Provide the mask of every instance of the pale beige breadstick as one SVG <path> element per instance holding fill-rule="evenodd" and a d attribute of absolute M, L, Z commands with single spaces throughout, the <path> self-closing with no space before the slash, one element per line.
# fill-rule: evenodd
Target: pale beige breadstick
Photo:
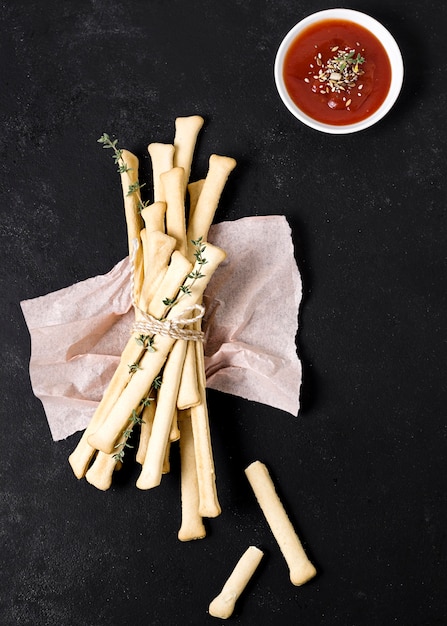
<path fill-rule="evenodd" d="M 186 231 L 184 193 L 183 182 L 184 172 L 183 168 L 175 167 L 160 176 L 164 189 L 167 207 L 166 212 L 166 231 L 168 235 L 175 238 L 177 242 L 176 249 L 186 256 Z"/>
<path fill-rule="evenodd" d="M 114 445 L 124 428 L 125 423 L 134 408 L 137 407 L 142 398 L 146 397 L 155 378 L 159 373 L 175 341 L 174 337 L 156 334 L 155 352 L 145 351 L 140 361 L 139 368 L 135 371 L 105 420 L 94 434 L 89 437 L 90 445 L 105 452 L 112 452 Z M 226 256 L 225 252 L 218 247 L 207 244 L 207 255 L 206 274 L 191 285 L 189 295 L 179 299 L 167 317 L 168 321 L 174 320 L 183 314 L 185 310 L 199 302 L 207 285 L 211 279 L 214 272 Z"/>
<path fill-rule="evenodd" d="M 246 587 L 256 570 L 263 556 L 263 552 L 255 546 L 250 546 L 245 552 L 239 560 L 231 574 L 225 583 L 220 593 L 209 605 L 209 612 L 211 616 L 222 619 L 226 619 L 230 617 L 234 610 L 236 602 Z"/>
<path fill-rule="evenodd" d="M 267 468 L 261 461 L 256 461 L 246 468 L 245 473 L 252 487 L 256 497 L 289 568 L 290 579 L 293 584 L 299 586 L 305 583 L 316 575 L 316 569 L 308 558 L 288 516 L 281 502 Z"/>
<path fill-rule="evenodd" d="M 206 376 L 205 371 L 204 348 L 203 342 L 195 342 L 196 360 L 196 377 L 200 398 L 200 402 L 190 408 L 194 440 L 200 499 L 199 513 L 204 517 L 215 517 L 219 515 L 221 511 L 220 505 L 218 501 L 215 472 L 206 394 Z"/>
<path fill-rule="evenodd" d="M 162 382 L 157 394 L 157 405 L 153 422 L 151 436 L 149 440 L 145 458 L 141 472 L 136 483 L 138 489 L 148 489 L 158 486 L 161 482 L 163 463 L 171 429 L 175 409 L 179 383 L 186 349 L 186 341 L 177 339 L 165 363 Z"/>
<path fill-rule="evenodd" d="M 196 243 L 199 238 L 206 243 L 208 232 L 212 222 L 225 184 L 229 175 L 236 165 L 235 159 L 228 157 L 216 155 L 211 155 L 209 162 L 209 169 L 205 179 L 189 186 L 191 197 L 190 213 L 187 230 L 187 256 L 192 260 L 196 252 Z M 195 371 L 198 365 L 190 352 L 186 356 L 184 380 L 181 385 L 182 390 L 181 407 L 197 405 L 193 391 L 197 375 Z M 190 398 L 182 394 L 184 389 L 192 391 Z M 199 321 L 195 326 L 197 331 L 202 327 Z"/>
<path fill-rule="evenodd" d="M 180 410 L 189 408 L 196 405 L 200 402 L 200 395 L 197 378 L 196 357 L 196 349 L 195 342 L 189 341 L 188 344 L 177 400 L 177 406 Z"/>
<path fill-rule="evenodd" d="M 173 167 L 173 161 L 175 148 L 172 144 L 156 143 L 152 143 L 148 145 L 148 151 L 150 155 L 152 163 L 154 202 L 165 201 L 164 189 L 159 176 Z"/>
<path fill-rule="evenodd" d="M 148 444 L 150 438 L 156 405 L 155 391 L 153 390 L 150 396 L 154 396 L 149 405 L 144 407 L 141 416 L 142 419 L 139 443 L 136 455 L 136 461 L 142 465 L 144 461 Z"/>
<path fill-rule="evenodd" d="M 216 484 L 216 479 L 212 447 L 205 388 L 203 384 L 199 383 L 199 388 L 201 399 L 200 403 L 190 408 L 193 432 L 200 500 L 199 509 L 200 516 L 211 518 L 216 517 L 221 514 L 221 509 L 218 499 Z"/>
<path fill-rule="evenodd" d="M 126 171 L 120 172 L 123 195 L 125 215 L 126 220 L 129 255 L 134 254 L 134 270 L 135 275 L 134 286 L 134 295 L 135 301 L 138 301 L 142 286 L 143 280 L 143 256 L 141 246 L 134 252 L 134 240 L 140 241 L 140 232 L 143 226 L 143 222 L 140 215 L 140 192 L 138 187 L 133 191 L 131 191 L 132 187 L 138 184 L 138 169 L 139 165 L 138 158 L 128 150 L 123 149 L 121 153 L 121 157 L 127 167 Z"/>
<path fill-rule="evenodd" d="M 199 492 L 198 488 L 196 464 L 191 419 L 189 411 L 179 411 L 180 442 L 181 500 L 181 509 L 182 513 L 181 526 L 178 532 L 178 539 L 181 541 L 189 541 L 204 538 L 206 535 L 206 529 L 204 525 L 203 520 L 199 513 Z"/>
<path fill-rule="evenodd" d="M 236 165 L 235 159 L 229 157 L 212 154 L 209 160 L 209 168 L 200 194 L 198 198 L 197 204 L 189 220 L 187 231 L 188 254 L 187 255 L 190 260 L 194 257 L 195 247 L 192 242 L 198 240 L 201 236 L 204 242 L 206 241 L 209 229 L 212 222 L 224 187 L 229 175 Z"/>
<path fill-rule="evenodd" d="M 185 193 L 186 187 L 189 179 L 193 157 L 198 135 L 204 123 L 204 119 L 198 115 L 192 115 L 194 116 L 178 117 L 175 121 L 175 130 L 174 145 L 175 149 L 174 156 L 174 166 L 183 168 L 184 172 L 183 193 Z"/>

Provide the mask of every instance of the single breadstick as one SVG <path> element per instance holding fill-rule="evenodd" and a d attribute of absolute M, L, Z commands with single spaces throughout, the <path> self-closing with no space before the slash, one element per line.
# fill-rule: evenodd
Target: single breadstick
<path fill-rule="evenodd" d="M 298 537 L 276 492 L 273 482 L 265 465 L 259 461 L 255 461 L 245 469 L 245 473 L 252 487 L 256 497 L 289 568 L 290 580 L 294 585 L 299 586 L 305 583 L 316 575 L 316 569 L 308 558 Z"/>
<path fill-rule="evenodd" d="M 184 192 L 183 184 L 184 172 L 183 168 L 175 167 L 160 176 L 164 189 L 167 207 L 166 212 L 166 231 L 168 235 L 175 238 L 177 242 L 176 249 L 186 256 L 186 234 L 185 215 Z"/>
<path fill-rule="evenodd" d="M 178 251 L 174 250 L 171 256 L 171 261 L 162 279 L 158 285 L 151 299 L 150 311 L 153 316 L 158 318 L 162 318 L 166 309 L 166 305 L 164 302 L 165 298 L 172 299 L 176 295 L 180 287 L 179 282 L 180 277 L 183 276 L 183 282 L 194 266 Z"/>
<path fill-rule="evenodd" d="M 120 172 L 121 180 L 127 229 L 128 231 L 128 244 L 129 254 L 133 249 L 133 239 L 138 238 L 142 226 L 142 222 L 139 211 L 138 193 L 131 191 L 132 187 L 138 182 L 138 174 L 139 162 L 137 157 L 128 150 L 122 150 L 122 159 L 127 167 L 126 171 Z"/>
<path fill-rule="evenodd" d="M 209 229 L 212 222 L 224 187 L 229 175 L 236 165 L 235 159 L 213 154 L 209 160 L 209 168 L 200 194 L 195 209 L 190 217 L 187 230 L 188 258 L 193 259 L 195 251 L 195 247 L 192 242 L 202 237 L 203 241 L 206 241 Z"/>
<path fill-rule="evenodd" d="M 143 219 L 147 232 L 159 231 L 160 232 L 165 232 L 165 226 L 164 222 L 165 220 L 166 206 L 165 202 L 158 201 L 146 207 L 141 210 L 141 216 Z"/>
<path fill-rule="evenodd" d="M 150 404 L 144 407 L 141 416 L 142 420 L 140 434 L 139 443 L 136 456 L 136 461 L 142 465 L 145 457 L 147 448 L 151 433 L 153 420 L 155 414 L 156 404 L 155 391 L 153 391 L 154 398 L 151 400 Z"/>
<path fill-rule="evenodd" d="M 153 181 L 154 202 L 161 201 L 165 201 L 164 189 L 159 176 L 173 167 L 173 161 L 175 148 L 172 144 L 156 143 L 152 143 L 148 145 L 148 151 L 150 155 L 152 163 Z"/>
<path fill-rule="evenodd" d="M 181 486 L 181 501 L 182 515 L 181 526 L 178 533 L 178 539 L 181 541 L 189 541 L 204 538 L 206 535 L 206 530 L 202 518 L 199 513 L 199 496 L 196 465 L 193 436 L 190 414 L 189 411 L 180 411 L 179 417 L 180 439 Z"/>
<path fill-rule="evenodd" d="M 128 248 L 130 256 L 134 253 L 134 240 L 140 241 L 140 234 L 143 224 L 139 211 L 139 188 L 132 191 L 132 187 L 138 184 L 138 169 L 139 165 L 138 158 L 133 154 L 127 150 L 122 150 L 121 157 L 127 167 L 126 171 L 120 172 L 123 195 L 125 215 L 127 228 Z M 139 246 L 134 255 L 134 295 L 135 301 L 138 301 L 141 292 L 143 280 L 143 256 L 141 247 Z"/>
<path fill-rule="evenodd" d="M 246 587 L 251 578 L 255 572 L 263 556 L 263 552 L 254 546 L 250 546 L 241 557 L 223 587 L 221 593 L 209 604 L 209 612 L 211 616 L 222 619 L 226 619 L 230 617 L 234 610 L 236 602 Z"/>
<path fill-rule="evenodd" d="M 206 381 L 204 351 L 204 346 L 202 342 L 196 342 L 195 346 L 196 350 L 196 365 L 197 381 L 200 398 L 199 404 L 192 406 L 190 410 L 193 430 L 196 460 L 200 499 L 199 513 L 204 517 L 215 517 L 219 515 L 221 510 L 218 500 L 217 491 L 215 481 L 215 471 L 211 439 L 206 393 Z"/>
<path fill-rule="evenodd" d="M 146 351 L 141 358 L 138 369 L 133 373 L 129 381 L 103 423 L 99 427 L 97 431 L 89 437 L 89 444 L 108 453 L 112 452 L 116 441 L 122 431 L 127 420 L 133 409 L 137 407 L 142 398 L 146 397 L 155 378 L 160 372 L 175 341 L 174 337 L 162 335 L 156 335 L 155 352 Z M 204 291 L 218 265 L 225 259 L 226 255 L 224 251 L 208 243 L 207 250 L 206 274 L 191 285 L 188 297 L 180 298 L 168 314 L 167 319 L 172 320 L 179 317 L 190 306 L 197 304 L 201 299 Z M 196 270 L 201 269 L 197 264 Z"/>
<path fill-rule="evenodd" d="M 197 405 L 200 401 L 200 394 L 198 386 L 196 366 L 196 348 L 195 343 L 190 341 L 188 344 L 180 384 L 177 401 L 177 407 L 181 410 Z"/>
<path fill-rule="evenodd" d="M 217 517 L 221 512 L 217 494 L 215 470 L 212 449 L 205 389 L 203 385 L 199 385 L 201 400 L 199 404 L 191 407 L 191 417 L 193 432 L 200 500 L 199 510 L 200 516 L 210 518 Z"/>
<path fill-rule="evenodd" d="M 183 168 L 184 172 L 183 193 L 185 193 L 186 187 L 189 179 L 192 161 L 198 135 L 204 123 L 204 119 L 198 115 L 182 117 L 175 118 L 175 128 L 176 129 L 174 141 L 175 152 L 174 155 L 174 166 Z"/>
<path fill-rule="evenodd" d="M 163 464 L 166 447 L 168 443 L 175 409 L 179 383 L 186 349 L 186 340 L 177 340 L 174 345 L 164 367 L 162 382 L 157 394 L 157 404 L 150 438 L 141 472 L 136 484 L 139 489 L 149 489 L 159 485 L 161 481 Z"/>

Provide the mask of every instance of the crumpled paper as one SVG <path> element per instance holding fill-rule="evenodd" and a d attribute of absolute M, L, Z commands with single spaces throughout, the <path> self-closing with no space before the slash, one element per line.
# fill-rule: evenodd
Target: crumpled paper
<path fill-rule="evenodd" d="M 246 217 L 213 225 L 207 240 L 227 251 L 227 258 L 217 270 L 207 288 L 204 298 L 206 313 L 203 323 L 205 334 L 205 359 L 207 387 L 281 409 L 294 415 L 298 414 L 301 379 L 301 366 L 295 344 L 302 291 L 300 275 L 295 260 L 290 228 L 284 216 Z M 53 440 L 61 440 L 87 426 L 118 363 L 121 352 L 127 341 L 134 316 L 130 295 L 130 261 L 126 257 L 104 275 L 96 276 L 50 294 L 20 302 L 31 337 L 30 379 L 34 393 L 42 402 Z"/>

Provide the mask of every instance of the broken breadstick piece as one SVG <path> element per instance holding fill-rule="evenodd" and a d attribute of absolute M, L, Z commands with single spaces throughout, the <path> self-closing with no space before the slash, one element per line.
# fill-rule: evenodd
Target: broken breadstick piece
<path fill-rule="evenodd" d="M 180 432 L 180 452 L 181 474 L 181 507 L 182 515 L 181 526 L 178 532 L 178 539 L 184 542 L 204 538 L 206 535 L 206 530 L 203 522 L 202 517 L 199 513 L 199 496 L 195 454 L 190 412 L 186 410 L 184 411 L 179 411 L 179 417 L 178 421 Z"/>
<path fill-rule="evenodd" d="M 164 189 L 159 176 L 173 167 L 173 161 L 175 148 L 172 144 L 156 143 L 150 143 L 147 148 L 151 158 L 152 163 L 153 183 L 153 188 L 154 202 L 165 201 Z"/>
<path fill-rule="evenodd" d="M 220 593 L 209 605 L 209 612 L 211 616 L 222 619 L 226 619 L 230 617 L 234 610 L 236 602 L 246 587 L 251 578 L 255 572 L 264 554 L 261 550 L 254 546 L 250 546 L 241 557 L 223 587 Z"/>
<path fill-rule="evenodd" d="M 308 558 L 298 537 L 277 494 L 272 480 L 266 466 L 259 461 L 255 461 L 245 469 L 245 473 L 252 487 L 256 497 L 289 568 L 290 580 L 294 585 L 299 586 L 305 583 L 316 575 L 316 569 Z"/>

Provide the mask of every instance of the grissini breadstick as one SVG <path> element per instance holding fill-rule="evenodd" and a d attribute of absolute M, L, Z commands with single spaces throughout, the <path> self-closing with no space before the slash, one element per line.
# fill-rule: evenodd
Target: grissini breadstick
<path fill-rule="evenodd" d="M 105 420 L 94 434 L 89 437 L 90 445 L 107 453 L 112 452 L 116 441 L 120 435 L 127 420 L 142 398 L 146 397 L 155 378 L 159 373 L 175 341 L 175 337 L 157 334 L 155 352 L 145 352 L 142 357 L 138 368 L 134 372 L 126 386 Z M 206 274 L 192 284 L 187 297 L 179 299 L 167 317 L 167 323 L 172 323 L 190 307 L 196 305 L 201 299 L 204 291 L 215 270 L 225 257 L 225 252 L 215 246 L 207 244 L 207 255 Z M 198 270 L 202 270 L 201 265 Z"/>
<path fill-rule="evenodd" d="M 165 201 L 164 189 L 159 176 L 173 167 L 173 161 L 175 148 L 172 144 L 156 143 L 152 143 L 148 145 L 148 151 L 151 157 L 153 178 L 153 198 L 154 202 Z"/>
<path fill-rule="evenodd" d="M 204 119 L 198 115 L 192 115 L 194 116 L 178 117 L 175 121 L 175 130 L 174 145 L 175 149 L 174 158 L 174 167 L 180 167 L 184 169 L 183 188 L 183 193 L 185 193 L 186 188 L 190 175 L 191 166 L 198 135 L 204 123 Z"/>
<path fill-rule="evenodd" d="M 205 179 L 189 185 L 191 196 L 191 202 L 189 219 L 187 231 L 187 255 L 190 260 L 194 258 L 195 250 L 195 242 L 199 236 L 206 242 L 211 224 L 214 218 L 223 189 L 229 175 L 236 165 L 235 159 L 218 155 L 211 155 L 207 175 Z M 192 351 L 188 351 L 185 361 L 184 376 L 185 380 L 181 384 L 182 394 L 180 400 L 180 406 L 184 408 L 197 405 L 197 397 L 194 393 L 194 385 L 197 378 L 197 361 L 193 358 Z M 196 331 L 201 328 L 200 321 L 195 325 Z M 187 396 L 184 391 L 191 391 L 191 396 Z M 203 350 L 203 346 L 197 348 Z"/>
<path fill-rule="evenodd" d="M 143 224 L 139 211 L 139 200 L 138 173 L 139 162 L 137 157 L 127 150 L 122 150 L 121 157 L 127 169 L 120 173 L 123 194 L 125 215 L 126 220 L 129 255 L 133 254 L 134 250 L 134 240 L 140 241 L 140 234 Z M 135 277 L 134 286 L 134 300 L 138 301 L 142 286 L 143 280 L 143 258 L 141 246 L 139 246 L 135 253 L 134 258 Z"/>
<path fill-rule="evenodd" d="M 245 552 L 239 560 L 231 574 L 225 583 L 220 593 L 209 605 L 209 612 L 211 616 L 222 619 L 226 619 L 230 617 L 234 610 L 236 602 L 246 587 L 251 578 L 255 572 L 263 556 L 263 552 L 255 546 L 250 546 Z"/>
<path fill-rule="evenodd" d="M 199 404 L 190 408 L 193 432 L 197 471 L 200 499 L 199 512 L 201 516 L 211 518 L 216 517 L 221 514 L 221 509 L 218 499 L 216 484 L 216 479 L 209 424 L 209 420 L 204 386 L 200 385 L 201 400 Z"/>
<path fill-rule="evenodd" d="M 180 377 L 186 349 L 186 341 L 177 339 L 165 363 L 162 382 L 157 395 L 157 405 L 153 422 L 151 436 L 149 440 L 145 458 L 141 472 L 136 483 L 138 489 L 148 489 L 158 486 L 161 482 L 163 463 L 173 420 Z"/>
<path fill-rule="evenodd" d="M 88 443 L 89 437 L 97 428 L 118 397 L 122 386 L 127 383 L 128 376 L 126 363 L 137 361 L 140 349 L 133 339 L 124 348 L 119 364 L 90 422 L 73 452 L 69 457 L 69 462 L 76 477 L 82 479 L 95 453 L 95 449 Z M 121 180 L 126 222 L 129 254 L 133 255 L 135 272 L 133 298 L 138 301 L 144 285 L 144 272 L 142 250 L 140 244 L 135 251 L 134 241 L 140 241 L 140 231 L 143 223 L 139 213 L 137 189 L 132 192 L 128 191 L 138 182 L 138 158 L 129 151 L 122 149 L 121 154 L 123 169 L 121 173 Z"/>
<path fill-rule="evenodd" d="M 180 447 L 181 479 L 181 507 L 182 513 L 181 526 L 178 532 L 178 539 L 181 541 L 189 541 L 204 538 L 206 535 L 206 529 L 204 525 L 203 520 L 199 513 L 199 496 L 195 454 L 190 412 L 188 411 L 179 411 Z"/>
<path fill-rule="evenodd" d="M 214 154 L 210 156 L 208 171 L 200 194 L 198 198 L 196 206 L 190 217 L 187 230 L 188 258 L 192 260 L 195 252 L 193 242 L 201 237 L 206 241 L 209 229 L 214 217 L 217 206 L 224 187 L 229 175 L 236 165 L 235 159 L 228 157 Z"/>
<path fill-rule="evenodd" d="M 289 568 L 290 579 L 293 584 L 299 586 L 305 583 L 316 575 L 316 569 L 308 558 L 276 491 L 273 482 L 265 465 L 259 461 L 255 461 L 245 469 L 245 473 L 252 487 L 256 497 Z"/>
<path fill-rule="evenodd" d="M 184 192 L 183 182 L 184 174 L 183 168 L 175 167 L 159 176 L 163 185 L 167 205 L 166 214 L 166 231 L 168 235 L 175 238 L 177 242 L 176 249 L 186 256 L 186 232 L 185 215 Z"/>

